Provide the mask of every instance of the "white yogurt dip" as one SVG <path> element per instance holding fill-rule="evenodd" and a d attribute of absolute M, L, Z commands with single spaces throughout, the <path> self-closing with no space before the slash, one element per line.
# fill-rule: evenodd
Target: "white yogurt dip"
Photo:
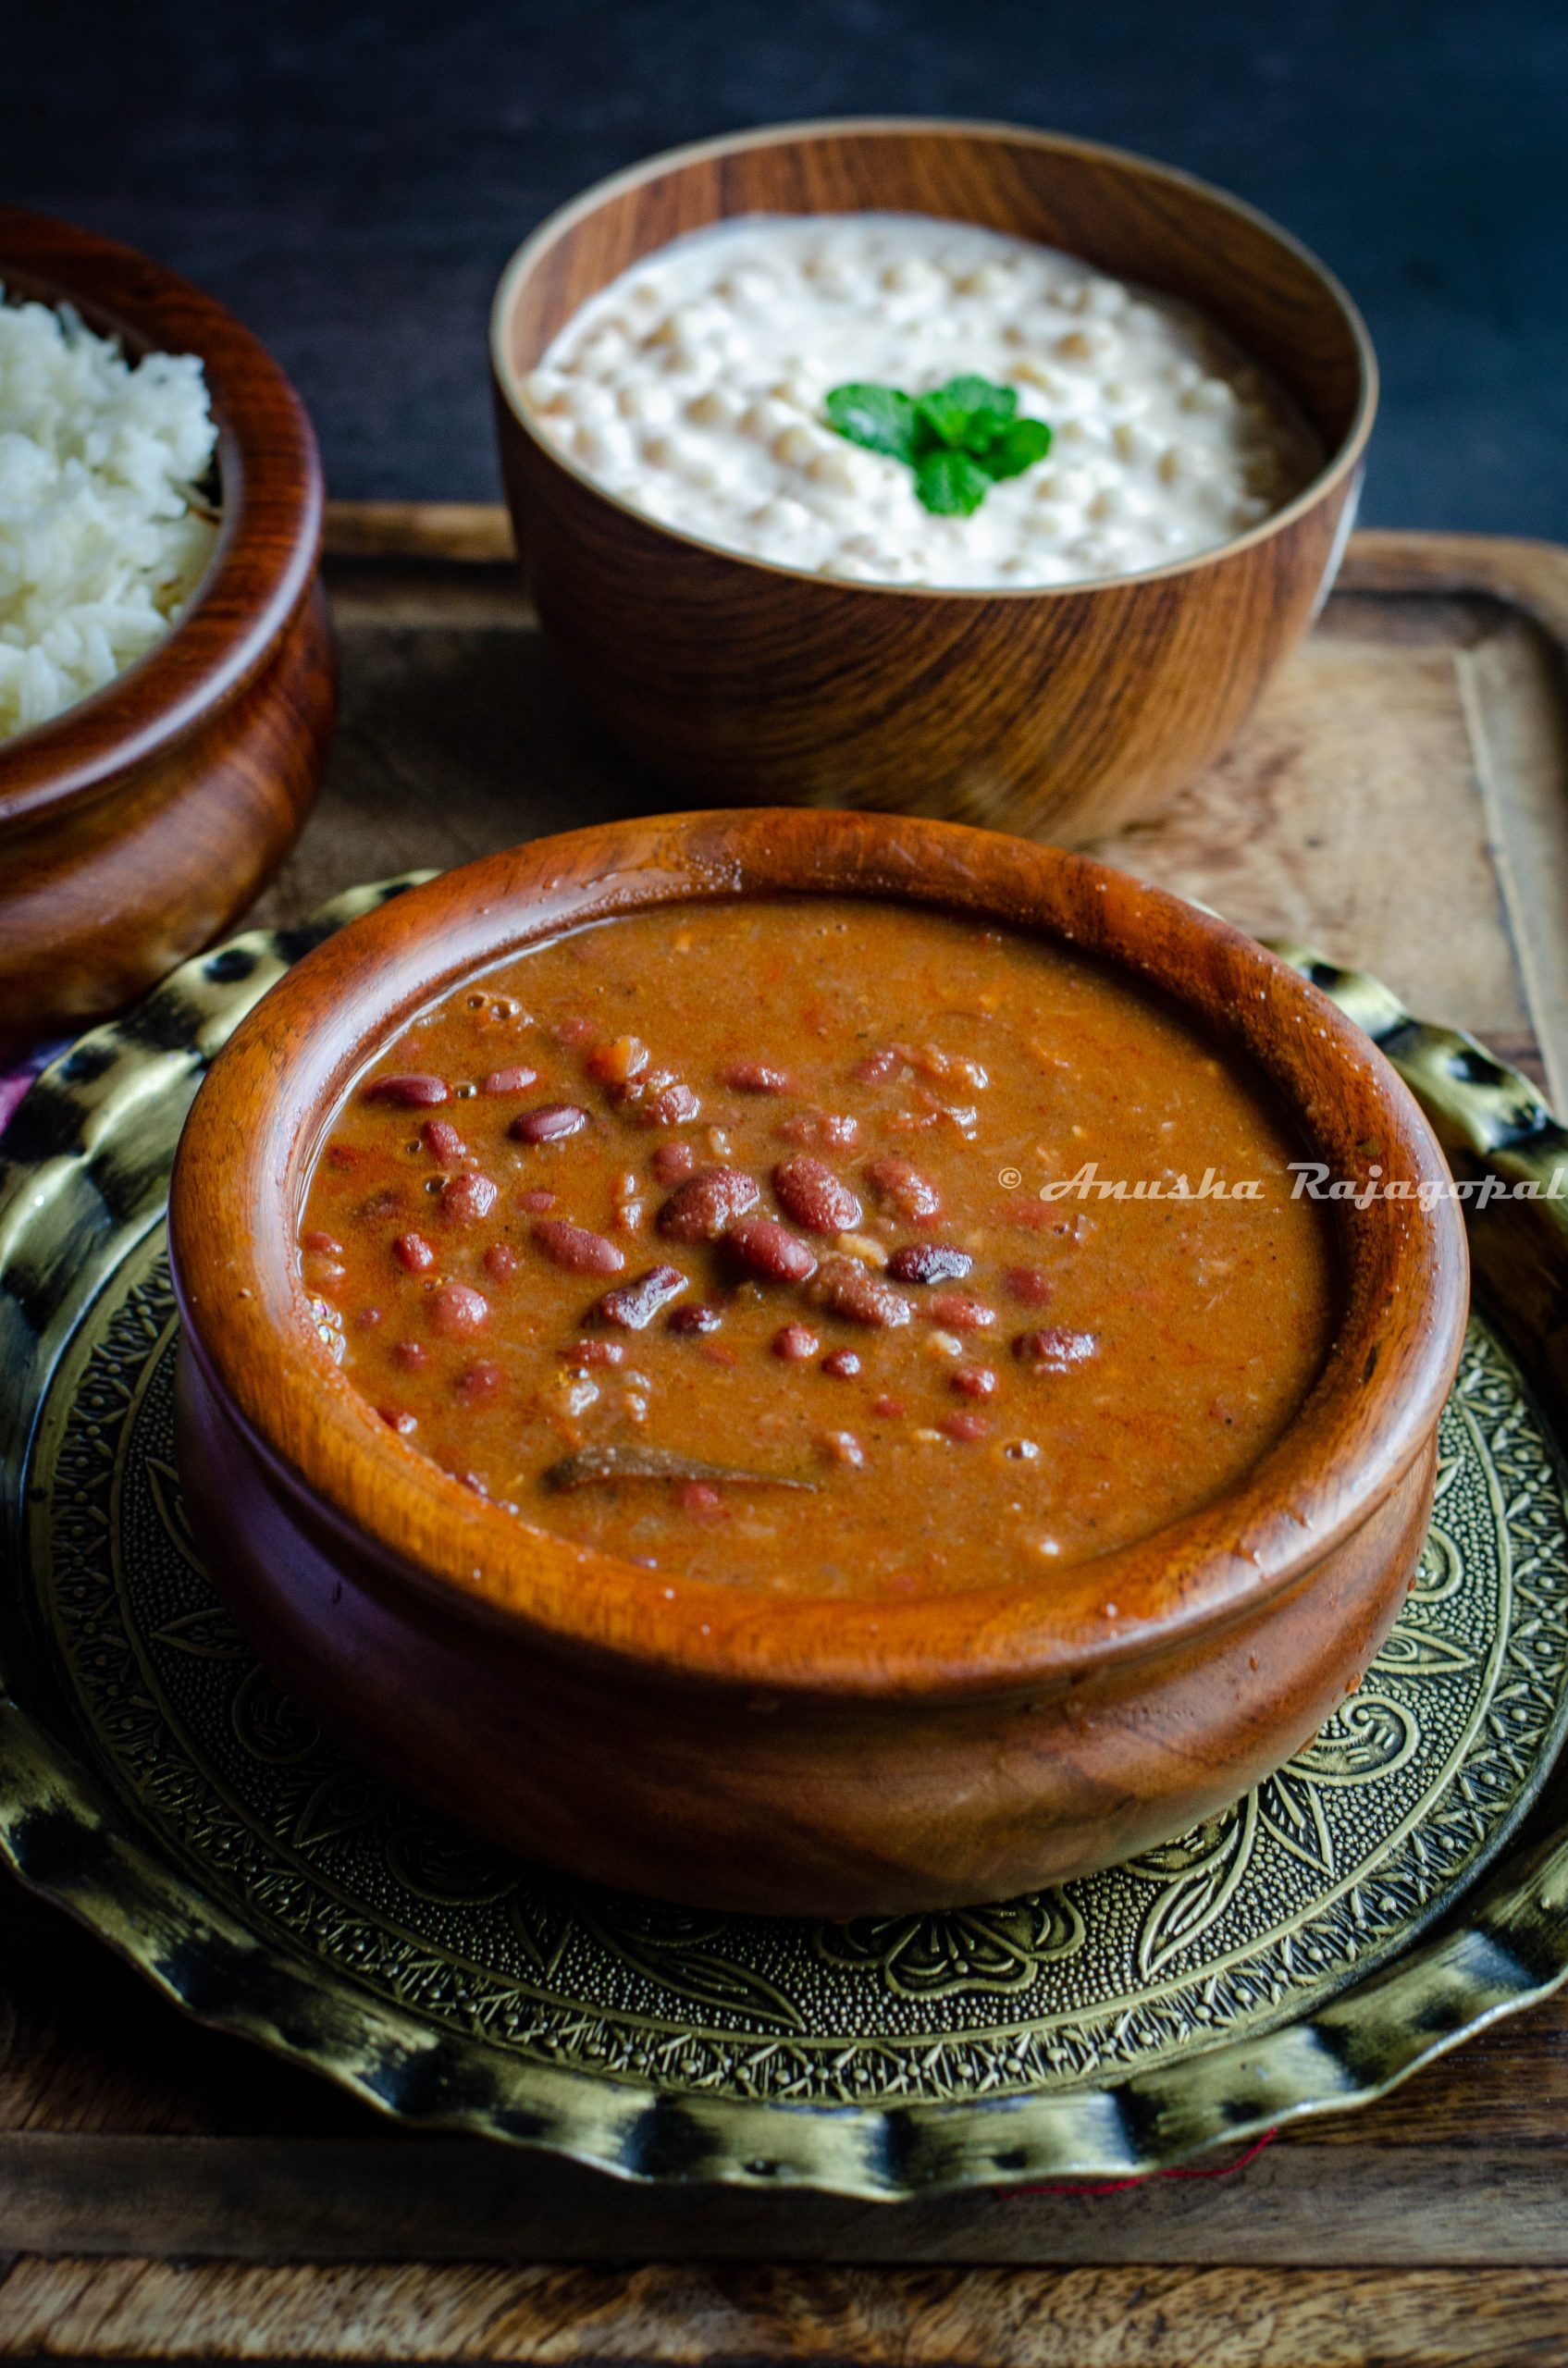
<path fill-rule="evenodd" d="M 1136 574 L 1228 542 L 1291 500 L 1322 467 L 1322 447 L 1287 396 L 1219 330 L 1181 302 L 1128 287 L 1064 253 L 982 228 L 921 216 L 744 216 L 667 244 L 611 283 L 565 324 L 523 387 L 527 404 L 545 435 L 610 493 L 690 536 L 785 566 L 876 583 L 1023 588 Z M 1051 426 L 1050 453 L 1019 475 L 995 484 L 970 516 L 937 516 L 922 506 L 905 462 L 847 441 L 826 423 L 823 399 L 839 384 L 867 381 L 924 395 L 964 373 L 1016 390 L 1019 413 Z"/>

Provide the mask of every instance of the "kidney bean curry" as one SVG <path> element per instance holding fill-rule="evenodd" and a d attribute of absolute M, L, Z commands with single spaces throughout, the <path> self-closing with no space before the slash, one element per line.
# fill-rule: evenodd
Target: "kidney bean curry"
<path fill-rule="evenodd" d="M 336 1111 L 312 1176 L 300 1237 L 302 1277 L 323 1335 L 383 1422 L 453 1475 L 537 1525 L 673 1575 L 855 1597 L 950 1591 L 1028 1579 L 1145 1536 L 1236 1482 L 1290 1423 L 1326 1358 L 1337 1311 L 1332 1247 L 1319 1208 L 1290 1194 L 1295 1145 L 1264 1088 L 1170 1008 L 1092 960 L 1043 939 L 916 906 L 824 897 L 674 906 L 611 919 L 532 948 L 447 993 L 379 1054 Z"/>

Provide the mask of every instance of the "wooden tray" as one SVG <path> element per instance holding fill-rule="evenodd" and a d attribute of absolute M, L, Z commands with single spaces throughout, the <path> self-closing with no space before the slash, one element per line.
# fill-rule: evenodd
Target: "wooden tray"
<path fill-rule="evenodd" d="M 1089 2361 L 1326 2360 L 1568 2359 L 1568 2006 L 1554 2003 L 1499 2029 L 1364 2115 L 1284 2139 L 1233 2181 L 1167 2184 L 1109 2201 L 1046 2195 L 887 2210 L 806 2199 L 660 2198 L 460 2140 L 407 2140 L 327 2090 L 184 2023 L 82 1937 L 8 1887 L 0 1961 L 11 2040 L 0 2075 L 0 2247 L 24 2253 L 0 2285 L 0 2353 L 376 2356 L 610 2357 Z M 1559 1092 L 1568 1073 L 1568 813 L 1562 643 L 1568 639 L 1568 555 L 1541 547 L 1385 535 L 1360 537 L 1324 623 L 1232 756 L 1164 822 L 1105 849 L 1113 859 L 1203 898 L 1257 932 L 1303 937 L 1377 970 L 1422 1014 L 1470 1027 Z M 343 724 L 319 814 L 259 919 L 290 919 L 350 881 L 438 862 L 647 801 L 648 793 L 589 744 L 556 690 L 507 569 L 503 524 L 491 512 L 359 510 L 338 517 L 330 577 L 344 651 Z M 455 2270 L 431 2263 L 473 2253 L 554 2263 L 647 2259 L 853 2264 L 849 2269 Z M 179 2266 L 178 2255 L 425 2261 L 396 2271 Z M 105 2277 L 89 2257 L 105 2251 L 148 2256 Z"/>

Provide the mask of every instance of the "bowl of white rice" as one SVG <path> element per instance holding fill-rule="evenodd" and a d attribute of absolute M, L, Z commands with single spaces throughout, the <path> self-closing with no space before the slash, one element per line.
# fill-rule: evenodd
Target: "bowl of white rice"
<path fill-rule="evenodd" d="M 9 300 L 0 285 L 0 744 L 49 721 L 105 685 L 143 657 L 181 620 L 214 556 L 218 528 L 215 464 L 216 436 L 201 362 L 195 354 L 127 353 L 121 339 L 93 332 L 71 305 Z"/>
<path fill-rule="evenodd" d="M 329 631 L 317 582 L 323 490 L 314 434 L 296 393 L 263 346 L 211 297 L 131 250 L 38 215 L 0 207 L 0 1058 L 107 1016 L 234 922 L 286 854 L 306 818 L 330 734 L 334 686 Z"/>

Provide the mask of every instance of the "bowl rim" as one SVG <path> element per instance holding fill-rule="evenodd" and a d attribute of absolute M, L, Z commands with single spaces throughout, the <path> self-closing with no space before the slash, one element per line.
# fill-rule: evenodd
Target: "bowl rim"
<path fill-rule="evenodd" d="M 1381 375 L 1364 318 L 1343 284 L 1312 250 L 1262 210 L 1188 171 L 1112 144 L 989 118 L 854 116 L 809 118 L 743 130 L 679 144 L 606 175 L 547 216 L 512 252 L 498 281 L 489 314 L 489 352 L 494 389 L 535 451 L 628 520 L 699 552 L 796 582 L 821 584 L 833 591 L 887 597 L 1016 602 L 1070 598 L 1178 578 L 1262 544 L 1312 512 L 1361 469 L 1377 407 Z M 1284 506 L 1225 542 L 1154 567 L 1045 586 L 950 586 L 835 577 L 739 550 L 653 516 L 608 487 L 539 430 L 507 352 L 507 331 L 520 289 L 562 236 L 609 202 L 673 169 L 744 151 L 822 135 L 896 136 L 908 133 L 1001 140 L 1096 159 L 1197 194 L 1262 230 L 1315 276 L 1341 314 L 1356 352 L 1359 383 L 1355 409 L 1344 438 L 1306 486 Z M 1352 521 L 1353 502 L 1348 502 L 1330 563 L 1330 578 Z"/>
<path fill-rule="evenodd" d="M 1276 1022 L 1275 1086 L 1319 1144 L 1334 1141 L 1334 1089 L 1352 1063 L 1376 1104 L 1386 1170 L 1447 1188 L 1450 1171 L 1414 1099 L 1363 1033 L 1299 973 L 1218 918 L 1084 857 L 959 825 L 886 815 L 755 808 L 676 814 L 593 827 L 501 852 L 410 890 L 315 948 L 262 999 L 220 1055 L 195 1099 L 174 1166 L 169 1217 L 171 1264 L 191 1355 L 250 1449 L 318 1534 L 334 1534 L 381 1588 L 647 1679 L 837 1698 L 957 1697 L 1054 1684 L 1163 1652 L 1253 1611 L 1302 1579 L 1382 1502 L 1428 1445 L 1463 1344 L 1468 1262 L 1456 1201 L 1376 1202 L 1342 1211 L 1343 1320 L 1319 1380 L 1287 1431 L 1231 1488 L 1150 1536 L 1022 1587 L 1006 1582 L 965 1594 L 880 1599 L 768 1595 L 638 1566 L 552 1535 L 470 1490 L 385 1425 L 323 1342 L 298 1265 L 298 1212 L 330 1113 L 378 1047 L 460 980 L 571 927 L 651 905 L 754 894 L 828 893 L 900 898 L 1004 919 L 1075 944 L 1203 1014 L 1246 1057 Z M 1369 1149 L 1342 1133 L 1339 1151 L 1363 1175 Z M 1117 1601 L 1157 1603 L 1150 1617 L 1120 1615 Z M 1190 989 L 1169 974 L 1180 961 L 1193 965 Z M 1277 1063 L 1299 1069 L 1295 1099 Z M 1374 1268 L 1396 1279 L 1368 1293 Z"/>
<path fill-rule="evenodd" d="M 312 424 L 290 381 L 264 346 L 226 307 L 188 279 L 128 245 L 31 209 L 0 204 L 0 282 L 7 300 L 73 305 L 91 327 L 146 350 L 199 353 L 218 434 L 215 457 L 222 490 L 217 542 L 182 618 L 134 663 L 59 714 L 0 741 L 0 825 L 27 821 L 102 792 L 130 769 L 163 752 L 204 715 L 227 702 L 260 668 L 309 590 L 319 559 L 325 506 L 322 470 Z"/>

